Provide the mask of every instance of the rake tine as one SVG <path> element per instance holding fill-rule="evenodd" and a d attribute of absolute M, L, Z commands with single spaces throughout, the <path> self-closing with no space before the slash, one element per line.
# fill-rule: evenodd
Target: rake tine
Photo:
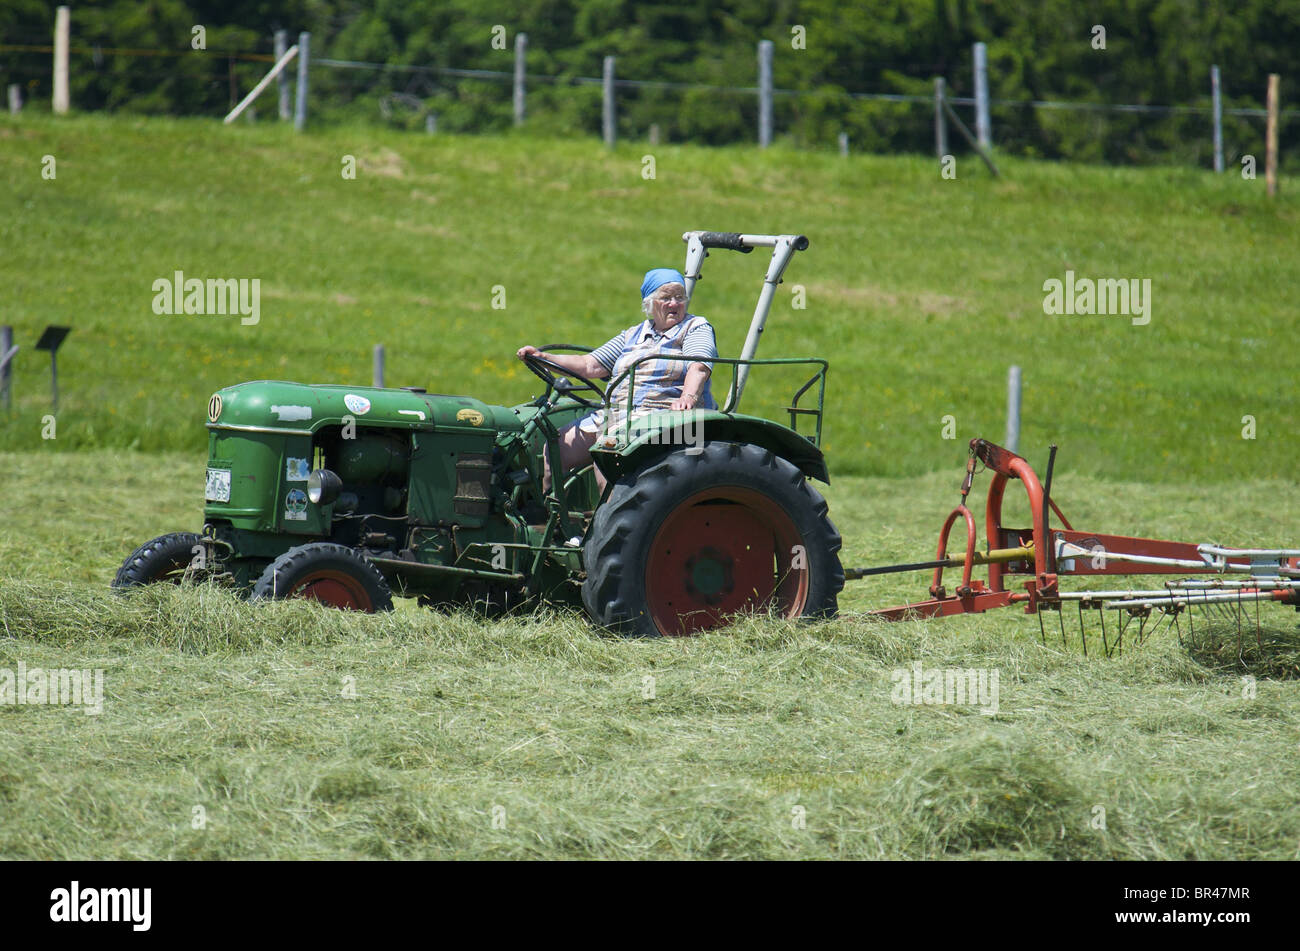
<path fill-rule="evenodd" d="M 1063 612 L 1058 605 L 1057 611 L 1060 630 L 1062 640 L 1063 648 L 1068 650 L 1068 645 L 1063 620 Z"/>
<path fill-rule="evenodd" d="M 1044 647 L 1046 642 L 1045 637 L 1045 630 L 1041 608 L 1035 613 L 1037 614 L 1040 626 L 1040 638 L 1041 642 Z"/>
<path fill-rule="evenodd" d="M 1166 627 L 1166 633 L 1169 628 L 1177 628 L 1178 616 L 1182 609 L 1180 605 L 1174 605 L 1167 610 Z"/>
<path fill-rule="evenodd" d="M 1112 654 L 1111 649 L 1108 643 L 1105 625 L 1105 609 L 1099 606 L 1098 611 L 1100 619 L 1104 648 L 1107 658 L 1111 658 Z"/>
<path fill-rule="evenodd" d="M 1175 627 L 1179 645 L 1180 647 L 1184 646 L 1184 643 L 1181 632 L 1181 626 L 1178 617 L 1179 612 L 1175 611 L 1173 617 L 1173 622 Z M 1189 617 L 1190 615 L 1190 606 L 1189 608 Z"/>
<path fill-rule="evenodd" d="M 1243 635 L 1241 623 L 1241 596 L 1240 589 L 1238 589 L 1237 601 L 1233 611 L 1236 623 L 1238 636 L 1238 649 L 1239 657 L 1242 656 L 1242 641 Z"/>
<path fill-rule="evenodd" d="M 1082 609 L 1082 601 L 1076 602 L 1078 609 L 1081 639 L 1083 646 L 1083 650 L 1086 658 L 1088 655 L 1087 643 L 1086 636 L 1086 630 L 1084 625 Z"/>
<path fill-rule="evenodd" d="M 1162 611 L 1154 618 L 1154 622 L 1152 628 L 1146 635 L 1146 640 L 1150 640 L 1158 633 L 1161 623 L 1165 620 L 1166 612 Z"/>
<path fill-rule="evenodd" d="M 1257 645 L 1262 657 L 1263 653 L 1262 635 L 1259 617 L 1259 609 L 1260 601 L 1257 597 L 1254 604 L 1255 608 L 1256 638 L 1257 638 Z"/>

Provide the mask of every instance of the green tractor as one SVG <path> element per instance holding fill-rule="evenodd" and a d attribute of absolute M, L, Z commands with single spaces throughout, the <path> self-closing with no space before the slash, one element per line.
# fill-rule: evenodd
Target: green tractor
<path fill-rule="evenodd" d="M 833 616 L 845 577 L 837 555 L 842 542 L 811 479 L 829 480 L 820 440 L 827 363 L 819 359 L 758 360 L 754 355 L 778 283 L 793 254 L 809 245 L 804 236 L 688 232 L 686 270 L 688 301 L 709 248 L 748 252 L 759 246 L 773 250 L 741 358 L 714 361 L 732 368 L 732 386 L 720 409 L 652 413 L 598 438 L 588 466 L 555 476 L 551 489 L 543 491 L 543 452 L 558 461 L 559 428 L 608 402 L 600 387 L 536 354 L 524 362 L 547 385 L 536 400 L 508 408 L 467 397 L 432 394 L 417 386 L 392 389 L 257 381 L 220 389 L 208 402 L 209 453 L 203 534 L 172 533 L 147 542 L 128 557 L 113 582 L 117 589 L 196 576 L 215 578 L 259 598 L 307 597 L 340 608 L 371 612 L 390 609 L 394 593 L 433 607 L 472 605 L 493 614 L 539 600 L 584 607 L 596 623 L 626 635 L 687 635 L 722 625 L 738 614 L 769 613 L 788 618 Z M 790 401 L 790 427 L 737 412 L 750 367 L 763 364 L 805 364 L 816 370 Z M 636 366 L 626 389 L 630 420 Z M 599 493 L 593 467 L 601 470 L 608 487 Z M 815 387 L 817 407 L 798 405 Z M 541 352 L 587 349 L 554 344 Z"/>

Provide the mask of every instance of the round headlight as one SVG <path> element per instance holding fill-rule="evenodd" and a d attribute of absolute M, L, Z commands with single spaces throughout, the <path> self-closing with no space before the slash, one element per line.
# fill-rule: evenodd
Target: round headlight
<path fill-rule="evenodd" d="M 314 504 L 328 504 L 334 502 L 340 495 L 342 488 L 342 481 L 338 475 L 328 469 L 319 469 L 311 472 L 308 478 L 307 487 L 307 494 L 310 501 Z"/>

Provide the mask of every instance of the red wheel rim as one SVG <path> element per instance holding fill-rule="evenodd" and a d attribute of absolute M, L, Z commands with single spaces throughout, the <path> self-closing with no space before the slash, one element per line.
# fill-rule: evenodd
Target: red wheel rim
<path fill-rule="evenodd" d="M 372 601 L 360 581 L 346 572 L 327 569 L 321 569 L 308 573 L 291 588 L 286 597 L 310 598 L 331 607 L 368 612 L 372 611 Z"/>
<path fill-rule="evenodd" d="M 792 518 L 774 500 L 754 490 L 736 486 L 723 486 L 706 489 L 687 498 L 668 515 L 651 542 L 645 577 L 647 607 L 658 629 L 666 635 L 683 636 L 723 625 L 736 614 L 772 611 L 783 618 L 800 617 L 808 599 L 809 581 L 806 552 Z"/>

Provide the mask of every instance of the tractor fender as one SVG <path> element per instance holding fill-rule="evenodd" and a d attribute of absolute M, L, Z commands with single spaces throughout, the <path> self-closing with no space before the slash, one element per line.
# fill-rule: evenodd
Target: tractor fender
<path fill-rule="evenodd" d="M 720 441 L 755 445 L 769 450 L 792 464 L 807 476 L 829 484 L 829 475 L 823 452 L 809 438 L 771 420 L 739 414 L 725 414 L 715 410 L 694 410 L 683 412 L 666 412 L 652 414 L 633 424 L 628 439 L 612 447 L 601 446 L 599 438 L 591 452 L 593 463 L 609 481 L 613 482 L 638 468 L 650 459 L 685 447 L 689 453 L 697 445 L 702 452 L 704 441 Z"/>

